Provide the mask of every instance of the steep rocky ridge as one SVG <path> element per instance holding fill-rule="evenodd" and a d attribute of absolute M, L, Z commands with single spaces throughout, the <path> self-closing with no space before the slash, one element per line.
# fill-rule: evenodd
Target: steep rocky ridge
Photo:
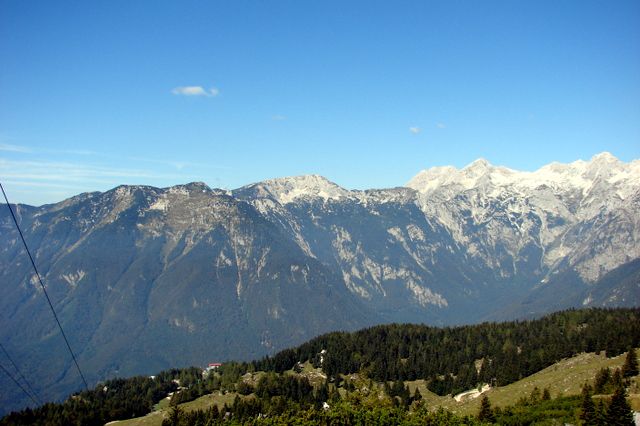
<path fill-rule="evenodd" d="M 143 186 L 121 186 L 107 192 L 82 194 L 56 204 L 37 207 L 19 205 L 14 207 L 51 297 L 91 383 L 112 376 L 151 373 L 164 368 L 228 359 L 249 359 L 301 342 L 324 331 L 356 328 L 383 322 L 470 323 L 484 320 L 534 316 L 572 306 L 637 306 L 640 302 L 638 263 L 640 256 L 640 160 L 624 164 L 606 152 L 588 161 L 548 165 L 535 172 L 520 172 L 479 160 L 462 169 L 440 167 L 420 172 L 405 187 L 351 192 L 317 175 L 274 179 L 250 185 L 229 192 L 194 183 L 161 189 Z M 37 377 L 44 398 L 58 398 L 77 387 L 79 383 L 6 208 L 0 210 L 0 281 L 4 284 L 0 301 L 1 340 L 29 369 L 29 377 Z M 2 406 L 8 409 L 26 403 L 3 393 Z"/>

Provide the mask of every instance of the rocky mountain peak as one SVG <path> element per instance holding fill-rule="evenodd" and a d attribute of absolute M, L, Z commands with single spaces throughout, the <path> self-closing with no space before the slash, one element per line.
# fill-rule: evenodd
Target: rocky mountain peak
<path fill-rule="evenodd" d="M 457 188 L 462 191 L 480 187 L 503 187 L 518 188 L 526 190 L 538 188 L 545 185 L 559 189 L 563 192 L 577 190 L 586 191 L 593 186 L 596 181 L 606 186 L 613 184 L 617 186 L 635 186 L 640 178 L 640 168 L 637 161 L 625 164 L 607 151 L 593 156 L 590 161 L 579 160 L 568 164 L 564 164 L 555 162 L 544 166 L 533 172 L 519 171 L 492 165 L 486 160 L 481 158 L 469 164 L 461 170 L 453 167 L 436 167 L 421 171 L 405 185 L 422 193 L 429 193 L 449 188 Z"/>
<path fill-rule="evenodd" d="M 485 173 L 491 169 L 492 165 L 484 158 L 480 158 L 475 160 L 471 163 L 463 168 L 463 170 L 469 173 L 477 174 L 481 174 Z"/>
<path fill-rule="evenodd" d="M 234 191 L 234 194 L 252 194 L 260 198 L 268 197 L 273 198 L 283 205 L 293 202 L 295 200 L 305 198 L 320 198 L 325 201 L 330 200 L 337 200 L 345 198 L 352 198 L 353 194 L 349 191 L 332 182 L 320 175 L 302 175 L 282 178 L 270 179 L 240 188 Z"/>
<path fill-rule="evenodd" d="M 602 163 L 618 163 L 621 161 L 620 160 L 609 152 L 604 152 L 600 153 L 593 156 L 591 160 L 592 164 L 597 162 Z"/>
<path fill-rule="evenodd" d="M 63 322 L 70 325 L 72 340 L 85 343 L 78 353 L 94 382 L 113 375 L 150 373 L 144 368 L 160 369 L 181 363 L 195 365 L 217 359 L 263 356 L 274 348 L 289 347 L 319 332 L 365 326 L 383 322 L 420 322 L 445 324 L 527 316 L 574 306 L 638 305 L 640 266 L 640 160 L 624 164 L 605 152 L 587 161 L 549 165 L 533 172 L 516 171 L 479 160 L 463 168 L 438 167 L 422 171 L 403 188 L 349 191 L 317 174 L 266 180 L 227 193 L 198 182 L 164 188 L 121 186 L 106 192 L 84 194 L 57 204 L 38 207 L 19 206 L 17 211 L 27 240 L 32 242 L 48 288 L 52 289 Z M 18 356 L 44 355 L 33 375 L 44 378 L 42 388 L 53 388 L 49 359 L 64 355 L 52 347 L 45 324 L 51 322 L 19 239 L 6 209 L 0 215 L 4 244 L 0 252 L 0 281 L 5 291 L 0 299 L 0 312 L 11 312 L 7 327 L 0 328 L 0 341 L 22 349 Z M 23 329 L 37 340 L 29 345 L 14 330 Z M 75 377 L 66 372 L 66 386 L 71 388 Z"/>
<path fill-rule="evenodd" d="M 202 182 L 191 182 L 186 184 L 176 185 L 166 188 L 170 193 L 179 192 L 185 192 L 190 193 L 194 192 L 196 193 L 207 192 L 211 192 L 212 190 L 206 183 Z"/>

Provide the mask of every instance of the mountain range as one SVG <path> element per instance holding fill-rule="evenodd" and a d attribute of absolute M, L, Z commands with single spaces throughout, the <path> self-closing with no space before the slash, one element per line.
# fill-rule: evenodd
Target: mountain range
<path fill-rule="evenodd" d="M 113 377 L 152 373 L 166 368 L 233 359 L 253 359 L 332 330 L 351 330 L 378 323 L 409 322 L 445 325 L 539 316 L 548 312 L 571 307 L 640 306 L 640 160 L 624 163 L 604 152 L 587 161 L 549 164 L 534 172 L 520 172 L 478 160 L 463 168 L 437 167 L 420 172 L 403 187 L 360 191 L 347 190 L 318 175 L 272 179 L 229 191 L 194 183 L 161 189 L 147 186 L 120 186 L 106 192 L 84 193 L 55 204 L 36 207 L 18 204 L 13 207 L 55 307 L 89 383 Z M 44 399 L 59 399 L 79 387 L 80 383 L 6 207 L 0 210 L 0 280 L 2 284 L 0 341 L 13 354 Z M 5 377 L 1 378 L 1 405 L 5 411 L 26 405 Z"/>

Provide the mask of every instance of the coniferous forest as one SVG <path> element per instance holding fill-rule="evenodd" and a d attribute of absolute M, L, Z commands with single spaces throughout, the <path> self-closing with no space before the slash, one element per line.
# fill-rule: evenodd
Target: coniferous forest
<path fill-rule="evenodd" d="M 297 348 L 284 351 L 251 364 L 254 369 L 281 372 L 287 370 L 296 362 L 310 360 L 331 377 L 365 370 L 368 376 L 377 381 L 431 379 L 431 390 L 440 395 L 457 392 L 472 387 L 478 382 L 491 383 L 500 386 L 513 382 L 542 369 L 561 359 L 583 352 L 606 351 L 608 356 L 615 356 L 638 344 L 640 337 L 640 308 L 608 310 L 604 309 L 573 310 L 557 313 L 535 320 L 440 328 L 421 325 L 383 325 L 351 333 L 330 333 L 311 340 Z M 478 375 L 474 364 L 477 359 L 483 362 Z"/>
<path fill-rule="evenodd" d="M 487 423 L 512 424 L 542 424 L 560 419 L 585 424 L 628 424 L 630 410 L 625 398 L 626 387 L 638 373 L 637 359 L 632 349 L 640 344 L 640 308 L 627 309 L 597 309 L 564 311 L 535 320 L 441 328 L 407 324 L 382 325 L 351 333 L 336 332 L 320 336 L 302 345 L 253 362 L 227 362 L 214 373 L 203 375 L 200 368 L 175 369 L 162 372 L 155 376 L 108 380 L 91 390 L 73 395 L 62 403 L 52 403 L 8 415 L 0 421 L 0 425 L 29 424 L 54 425 L 101 425 L 110 421 L 144 415 L 171 392 L 172 407 L 165 425 L 250 424 L 479 424 Z M 470 418 L 426 406 L 418 390 L 411 392 L 404 382 L 419 379 L 426 380 L 428 389 L 438 395 L 455 394 L 485 383 L 500 387 L 532 374 L 560 360 L 580 353 L 601 351 L 610 357 L 629 351 L 623 368 L 613 371 L 605 368 L 597 373 L 593 382 L 585 385 L 582 396 L 550 397 L 548 390 L 535 390 L 512 407 L 492 409 L 490 399 L 482 400 L 480 412 Z M 223 407 L 184 412 L 178 404 L 215 392 L 236 392 L 236 399 Z M 305 376 L 293 374 L 306 362 L 322 370 L 325 380 L 312 384 Z M 243 375 L 263 371 L 255 384 L 242 379 Z M 610 396 L 607 400 L 592 401 L 593 391 Z M 349 378 L 355 373 L 361 380 L 357 384 Z"/>

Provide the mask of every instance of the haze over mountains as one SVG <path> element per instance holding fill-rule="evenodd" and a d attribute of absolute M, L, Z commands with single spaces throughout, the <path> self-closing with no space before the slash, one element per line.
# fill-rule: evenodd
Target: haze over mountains
<path fill-rule="evenodd" d="M 351 192 L 318 175 L 273 179 L 226 192 L 198 182 L 161 189 L 145 186 L 121 186 L 103 193 L 85 193 L 55 204 L 36 207 L 17 205 L 16 212 L 67 334 L 91 383 L 116 375 L 149 374 L 165 368 L 228 359 L 250 359 L 298 343 L 323 332 L 389 322 L 422 322 L 441 325 L 533 316 L 572 306 L 638 306 L 640 300 L 640 160 L 624 163 L 605 152 L 587 161 L 548 165 L 535 172 L 519 172 L 478 160 L 463 169 L 439 167 L 419 172 L 405 187 Z M 58 398 L 77 387 L 79 383 L 6 208 L 0 211 L 3 244 L 0 249 L 0 279 L 4 285 L 0 303 L 1 339 L 39 378 L 43 397 Z M 9 409 L 24 403 L 3 392 L 1 405 Z"/>

